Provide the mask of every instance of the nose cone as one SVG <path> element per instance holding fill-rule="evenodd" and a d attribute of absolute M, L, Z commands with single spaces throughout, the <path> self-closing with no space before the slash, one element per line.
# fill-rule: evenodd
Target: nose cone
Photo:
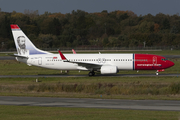
<path fill-rule="evenodd" d="M 168 60 L 168 67 L 171 67 L 175 65 L 172 61 Z"/>

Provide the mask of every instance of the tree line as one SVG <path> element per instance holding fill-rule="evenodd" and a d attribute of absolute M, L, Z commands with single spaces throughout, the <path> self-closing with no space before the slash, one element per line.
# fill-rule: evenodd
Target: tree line
<path fill-rule="evenodd" d="M 10 24 L 17 24 L 32 41 L 38 48 L 54 48 L 69 47 L 73 48 L 80 47 L 142 47 L 149 46 L 147 47 L 158 46 L 171 46 L 179 49 L 180 45 L 179 41 L 180 39 L 180 18 L 179 14 L 170 15 L 166 15 L 161 13 L 154 15 L 156 16 L 150 14 L 137 16 L 134 12 L 130 11 L 118 11 L 108 12 L 105 10 L 101 12 L 97 13 L 90 13 L 80 10 L 74 10 L 70 13 L 65 14 L 59 13 L 52 13 L 46 12 L 40 16 L 37 10 L 33 11 L 25 10 L 24 13 L 19 13 L 15 11 L 9 13 L 0 11 L 0 49 L 11 49 L 15 48 L 15 47 L 10 27 Z"/>

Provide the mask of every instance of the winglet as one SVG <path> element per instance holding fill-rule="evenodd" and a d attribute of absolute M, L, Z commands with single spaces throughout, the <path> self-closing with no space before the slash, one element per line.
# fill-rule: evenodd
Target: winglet
<path fill-rule="evenodd" d="M 61 52 L 59 49 L 58 51 L 62 60 L 64 61 L 68 61 L 65 57 Z"/>
<path fill-rule="evenodd" d="M 73 54 L 76 54 L 75 50 L 73 48 L 72 50 Z"/>

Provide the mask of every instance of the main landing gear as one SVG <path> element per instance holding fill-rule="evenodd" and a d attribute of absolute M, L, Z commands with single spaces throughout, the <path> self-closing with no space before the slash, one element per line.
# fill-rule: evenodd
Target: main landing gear
<path fill-rule="evenodd" d="M 95 72 L 94 71 L 90 71 L 88 75 L 90 76 L 94 76 L 95 74 Z"/>

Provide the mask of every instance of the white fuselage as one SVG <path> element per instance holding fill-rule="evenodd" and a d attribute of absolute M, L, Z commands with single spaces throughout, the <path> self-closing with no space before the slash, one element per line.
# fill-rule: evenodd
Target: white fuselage
<path fill-rule="evenodd" d="M 133 70 L 133 54 L 64 54 L 69 61 L 74 61 L 86 63 L 92 64 L 91 63 L 104 66 L 117 66 L 118 70 Z M 23 62 L 29 65 L 39 66 L 40 67 L 52 69 L 63 70 L 91 70 L 91 66 L 87 67 L 86 65 L 86 67 L 79 65 L 76 63 L 64 62 L 61 58 L 59 54 L 39 54 L 41 55 L 35 54 L 37 55 L 28 55 L 29 59 L 16 57 L 18 58 L 16 59 L 21 62 Z M 99 69 L 101 68 L 96 68 Z"/>

